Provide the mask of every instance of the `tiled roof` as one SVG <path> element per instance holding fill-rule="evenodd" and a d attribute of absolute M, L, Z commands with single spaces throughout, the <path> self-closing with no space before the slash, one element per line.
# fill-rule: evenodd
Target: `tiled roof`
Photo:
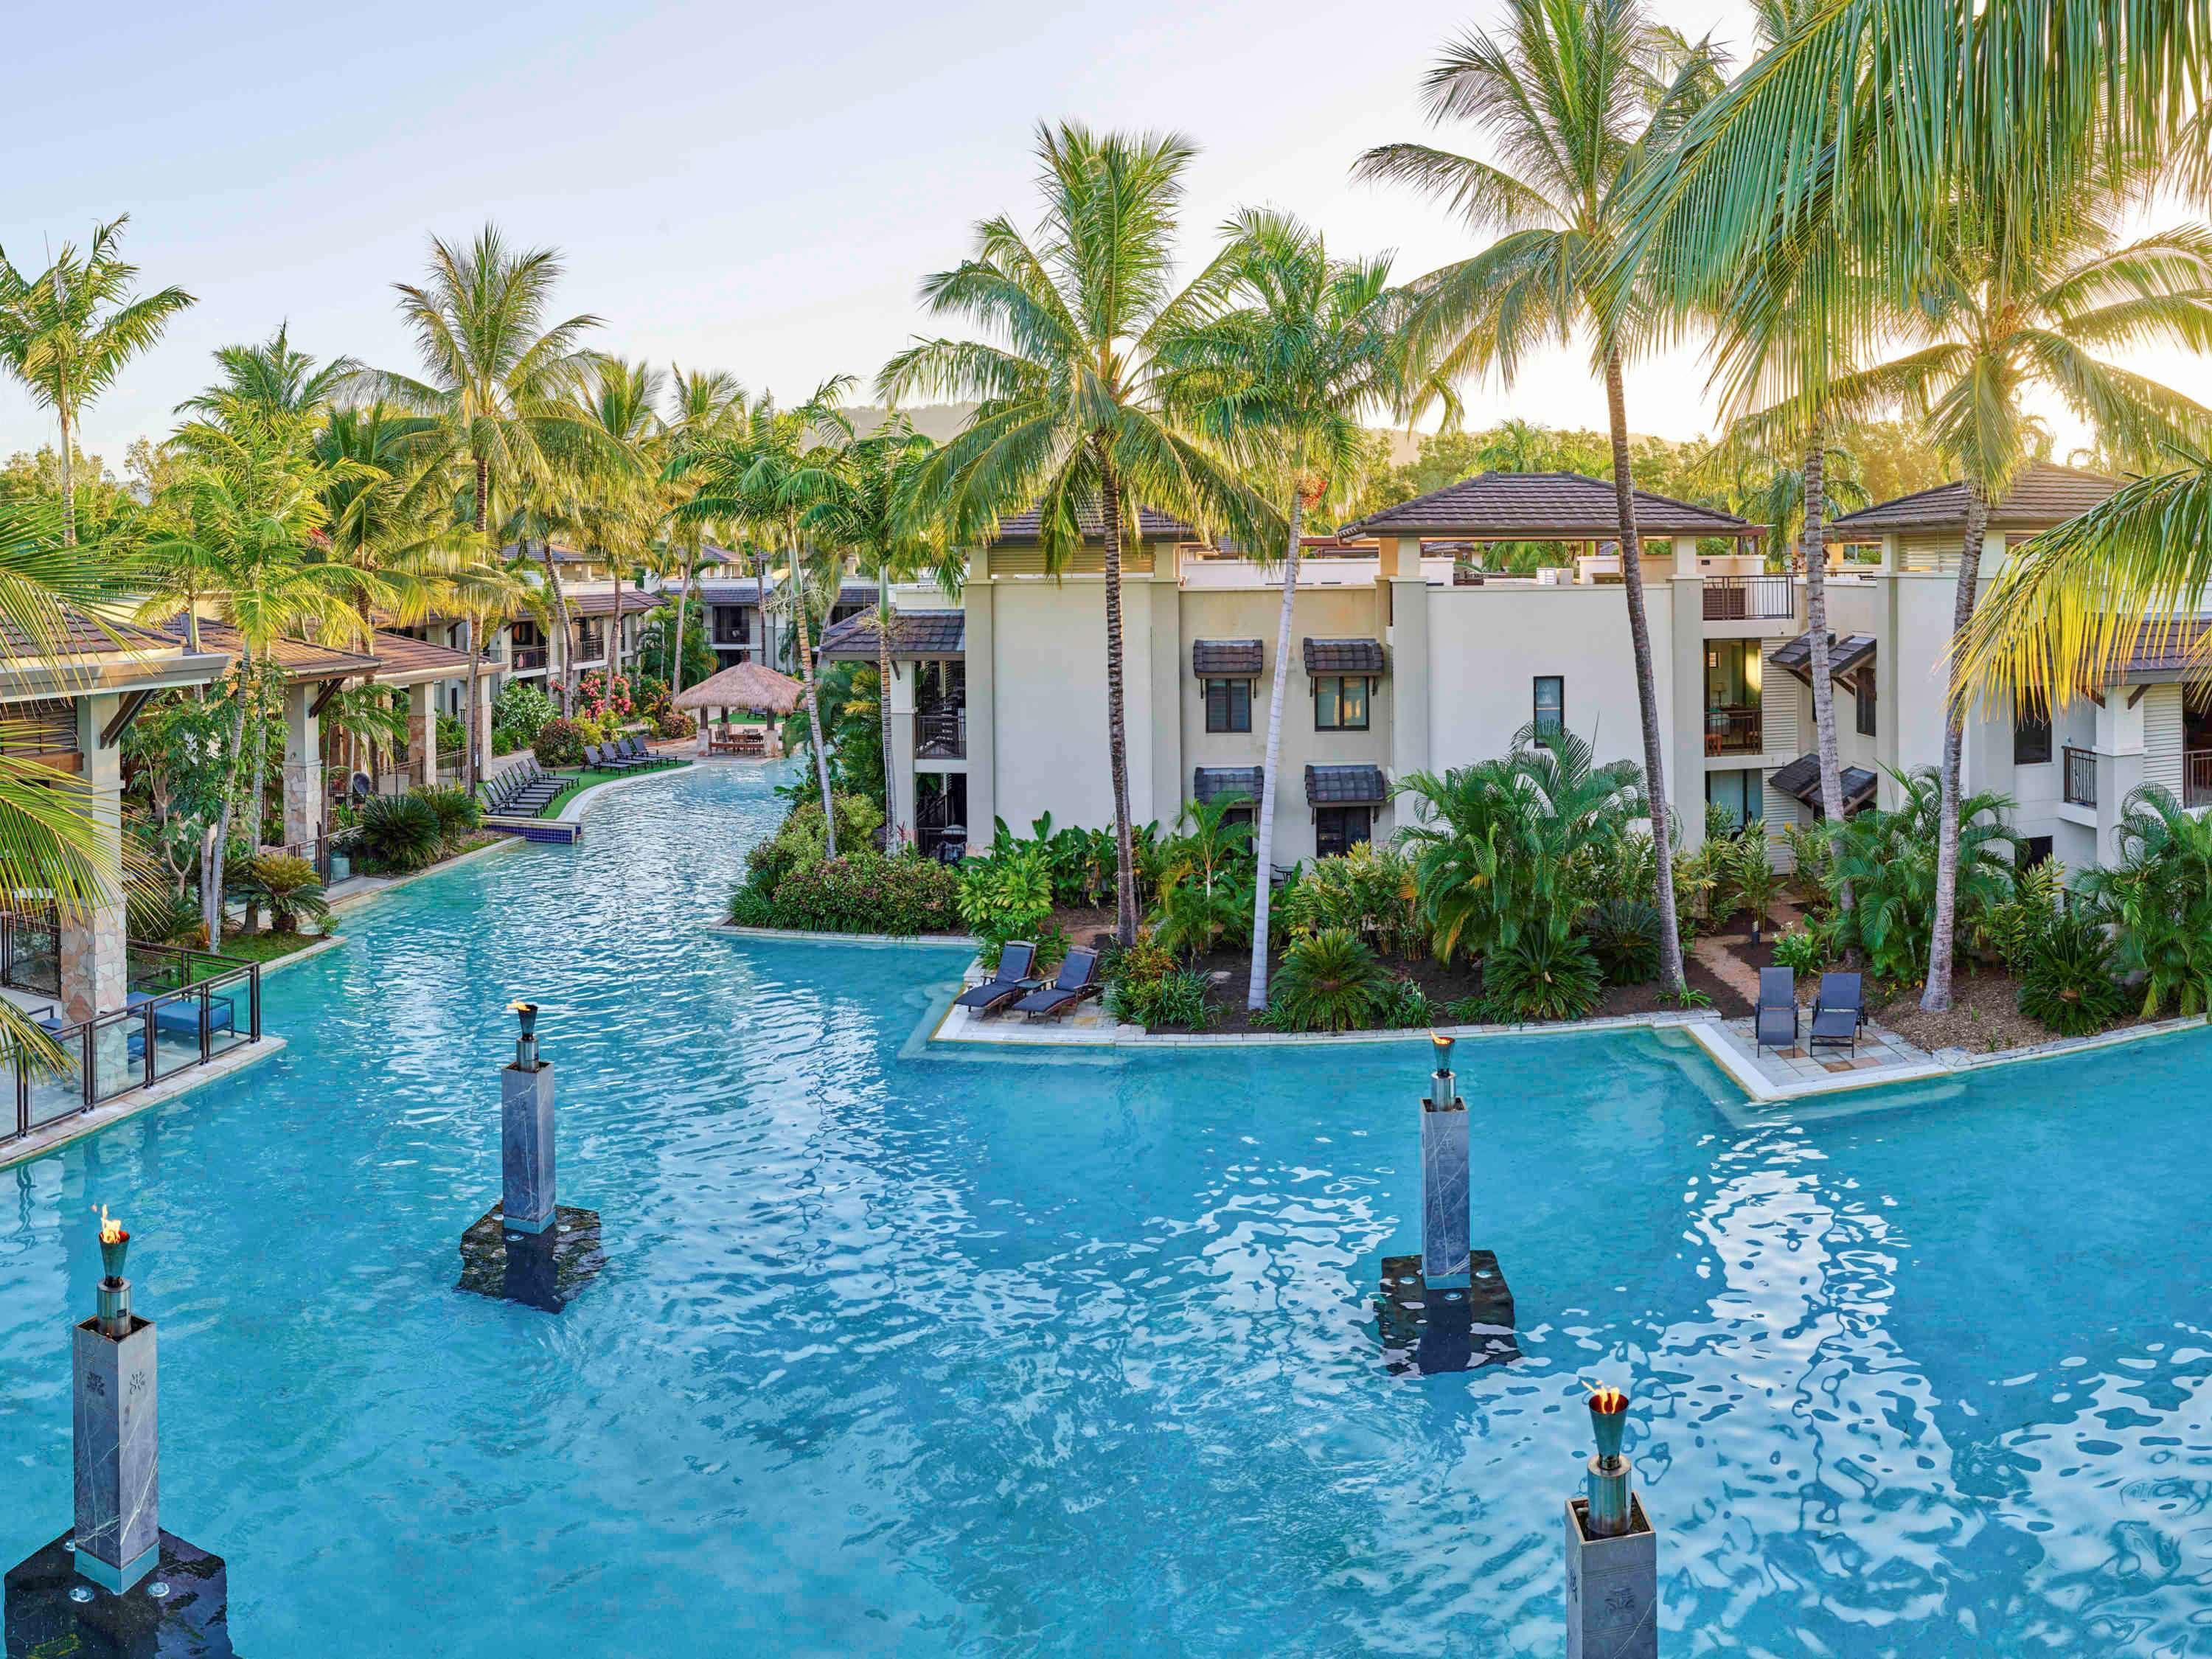
<path fill-rule="evenodd" d="M 957 609 L 895 611 L 890 654 L 899 659 L 964 656 L 964 611 Z M 874 615 L 872 611 L 835 624 L 823 636 L 817 654 L 823 659 L 876 661 L 878 651 Z"/>
<path fill-rule="evenodd" d="M 2212 620 L 2192 619 L 2182 621 L 2148 622 L 2137 637 L 2126 665 L 2108 675 L 2108 684 L 2124 684 L 2130 678 L 2150 674 L 2177 674 L 2184 671 L 2203 671 L 2206 660 L 2198 649 L 2212 629 Z"/>
<path fill-rule="evenodd" d="M 1194 673 L 1200 678 L 1237 678 L 1258 677 L 1263 671 L 1264 657 L 1262 641 L 1257 639 L 1200 640 L 1193 642 L 1192 657 Z"/>
<path fill-rule="evenodd" d="M 471 660 L 468 653 L 388 630 L 378 630 L 374 635 L 373 647 L 380 678 L 412 674 L 446 678 L 467 674 Z"/>
<path fill-rule="evenodd" d="M 702 603 L 728 605 L 758 605 L 760 597 L 760 583 L 755 579 L 702 579 L 696 582 L 696 596 Z"/>
<path fill-rule="evenodd" d="M 1209 804 L 1220 798 L 1240 795 L 1247 797 L 1256 804 L 1261 797 L 1264 778 L 1262 768 L 1200 768 L 1194 769 L 1193 794 L 1198 802 Z"/>
<path fill-rule="evenodd" d="M 1303 642 L 1304 665 L 1308 675 L 1322 674 L 1380 675 L 1386 672 L 1383 647 L 1377 639 L 1321 639 L 1307 638 Z"/>
<path fill-rule="evenodd" d="M 1486 472 L 1368 515 L 1340 530 L 1340 536 L 1425 533 L 1492 539 L 1618 539 L 1619 514 L 1613 483 L 1579 474 Z M 1735 515 L 1640 490 L 1634 491 L 1639 533 L 1652 536 L 1743 536 L 1759 533 L 1759 527 Z"/>
<path fill-rule="evenodd" d="M 1808 753 L 1777 769 L 1771 775 L 1771 786 L 1809 805 L 1818 805 L 1820 793 L 1820 766 L 1818 754 Z M 1843 767 L 1839 777 L 1846 813 L 1863 805 L 1872 798 L 1877 781 L 1875 773 L 1861 767 Z"/>
<path fill-rule="evenodd" d="M 617 597 L 623 616 L 644 615 L 658 608 L 665 601 L 662 595 L 626 587 L 621 590 L 590 591 L 565 594 L 568 609 L 572 618 L 611 616 L 616 613 Z M 673 603 L 673 595 L 669 595 L 665 602 Z"/>
<path fill-rule="evenodd" d="M 1146 507 L 1138 508 L 1138 538 L 1143 542 L 1196 540 L 1199 535 L 1194 527 L 1178 518 Z M 1040 539 L 1042 516 L 1038 508 L 1033 508 L 1000 520 L 995 542 L 1003 544 L 1036 544 Z M 1103 515 L 1095 504 L 1078 508 L 1077 523 L 1085 540 L 1103 540 Z"/>
<path fill-rule="evenodd" d="M 1838 638 L 1830 634 L 1830 670 L 1832 679 L 1840 680 L 1866 663 L 1873 661 L 1877 641 L 1872 635 L 1855 634 Z M 1809 684 L 1813 638 L 1809 630 L 1774 651 L 1771 661 Z"/>
<path fill-rule="evenodd" d="M 1310 805 L 1346 805 L 1381 803 L 1388 799 L 1389 788 L 1382 771 L 1373 764 L 1306 766 L 1305 770 L 1306 795 Z"/>
<path fill-rule="evenodd" d="M 2120 488 L 2118 481 L 2103 475 L 2043 462 L 2032 462 L 2004 500 L 1992 507 L 1989 520 L 1991 529 L 2047 529 L 2099 504 Z M 1923 530 L 1966 529 L 1968 498 L 1965 483 L 1954 482 L 1867 507 L 1833 520 L 1828 528 L 1845 535 Z"/>
<path fill-rule="evenodd" d="M 373 675 L 380 665 L 376 656 L 300 640 L 279 639 L 269 653 L 293 683 L 307 683 Z M 230 624 L 204 617 L 198 625 L 202 650 L 238 658 L 243 648 L 238 632 Z M 188 638 L 186 619 L 179 616 L 161 626 L 165 643 L 183 646 Z"/>
<path fill-rule="evenodd" d="M 560 566 L 604 563 L 607 562 L 604 556 L 589 555 L 556 544 L 550 549 L 552 562 Z M 547 550 L 544 544 L 534 540 L 528 546 L 527 559 L 530 565 L 542 567 Z M 502 558 L 514 559 L 523 551 L 518 544 L 507 544 L 501 550 Z"/>
<path fill-rule="evenodd" d="M 66 656 L 115 654 L 153 651 L 167 652 L 174 649 L 178 642 L 162 632 L 115 620 L 99 621 L 75 607 L 63 606 L 49 618 L 53 638 L 34 653 L 29 638 L 9 622 L 0 619 L 0 659 L 52 653 L 56 648 Z"/>

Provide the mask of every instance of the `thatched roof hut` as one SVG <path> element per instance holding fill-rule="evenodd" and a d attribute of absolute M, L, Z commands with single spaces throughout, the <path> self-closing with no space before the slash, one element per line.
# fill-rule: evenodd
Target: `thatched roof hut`
<path fill-rule="evenodd" d="M 757 710 L 779 715 L 789 714 L 797 708 L 803 692 L 798 680 L 759 664 L 746 662 L 727 668 L 682 691 L 674 700 L 676 708 L 690 711 L 735 708 Z"/>

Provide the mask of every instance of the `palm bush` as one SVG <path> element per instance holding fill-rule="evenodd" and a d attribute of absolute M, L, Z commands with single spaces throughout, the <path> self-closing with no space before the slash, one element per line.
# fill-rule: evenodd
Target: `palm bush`
<path fill-rule="evenodd" d="M 1848 884 L 1855 898 L 1852 910 L 1838 916 L 1844 929 L 1838 945 L 1857 946 L 1877 976 L 1899 984 L 1918 983 L 1927 970 L 1935 914 L 1941 784 L 1935 769 L 1921 768 L 1908 774 L 1891 773 L 1904 795 L 1895 810 L 1869 807 L 1835 829 L 1829 877 L 1832 892 Z M 1979 929 L 1989 913 L 2014 896 L 2015 884 L 2008 817 L 2013 804 L 2008 796 L 1978 792 L 1960 802 L 1957 897 L 1961 938 Z"/>
<path fill-rule="evenodd" d="M 1578 937 L 1561 941 L 1536 930 L 1486 956 L 1484 963 L 1484 1000 L 1495 1018 L 1515 1021 L 1559 1020 L 1583 1018 L 1596 1010 L 1601 997 L 1601 974 L 1589 947 Z"/>
<path fill-rule="evenodd" d="M 1623 985 L 1645 982 L 1659 976 L 1662 962 L 1661 939 L 1662 922 L 1657 906 L 1648 898 L 1625 896 L 1601 900 L 1583 921 L 1582 935 L 1607 984 Z"/>
<path fill-rule="evenodd" d="M 384 870 L 404 873 L 423 868 L 438 859 L 445 848 L 443 826 L 435 809 L 419 792 L 397 796 L 371 796 L 362 804 L 355 835 L 358 848 L 368 860 Z"/>
<path fill-rule="evenodd" d="M 203 924 L 197 896 L 179 892 L 165 884 L 131 887 L 126 897 L 126 928 L 129 939 L 157 944 L 173 943 L 198 933 Z"/>
<path fill-rule="evenodd" d="M 1392 980 L 1368 944 L 1346 929 L 1329 929 L 1292 944 L 1274 978 L 1269 1011 L 1273 1024 L 1285 1030 L 1337 1031 L 1376 1027 L 1395 993 Z"/>
<path fill-rule="evenodd" d="M 1402 854 L 1363 843 L 1343 855 L 1319 859 L 1303 871 L 1295 886 L 1283 896 L 1279 907 L 1293 935 L 1309 936 L 1331 928 L 1352 931 L 1366 939 L 1384 957 L 1404 957 L 1418 948 L 1420 938 L 1413 866 Z"/>
<path fill-rule="evenodd" d="M 2117 981 L 2114 947 L 2103 925 L 2082 915 L 2054 915 L 2026 948 L 2018 1000 L 2020 1011 L 2061 1036 L 2079 1036 L 2101 1030 L 2118 1018 L 2127 1006 L 2129 994 Z"/>
<path fill-rule="evenodd" d="M 457 849 L 481 826 L 484 814 L 481 800 L 472 791 L 456 787 L 432 787 L 414 792 L 429 805 L 437 817 L 444 845 L 449 851 Z"/>
<path fill-rule="evenodd" d="M 962 866 L 958 906 L 961 921 L 973 934 L 994 943 L 1031 936 L 1049 917 L 1053 906 L 1053 885 L 1048 853 L 1042 846 L 1028 842 L 988 857 L 969 859 Z"/>
<path fill-rule="evenodd" d="M 1792 884 L 1801 896 L 1809 900 L 1824 897 L 1828 890 L 1827 873 L 1832 861 L 1832 842 L 1828 828 L 1824 820 L 1805 824 L 1788 823 L 1779 827 L 1779 837 L 1793 864 Z"/>
<path fill-rule="evenodd" d="M 2148 1019 L 2169 1006 L 2185 1017 L 2212 1010 L 2212 823 L 2190 813 L 2168 791 L 2145 785 L 2128 796 L 2116 834 L 2119 862 L 2089 873 L 2083 884 L 2092 901 L 2118 931 L 2118 967 L 2130 976 L 2142 975 L 2143 1017 Z"/>
<path fill-rule="evenodd" d="M 2013 896 L 1987 911 L 1980 932 L 1982 939 L 2014 975 L 2025 971 L 2030 951 L 2063 909 L 2066 890 L 2063 867 L 2055 857 L 2044 860 L 2019 872 Z"/>
<path fill-rule="evenodd" d="M 1753 938 L 1759 938 L 1783 884 L 1780 874 L 1773 867 L 1770 846 L 1761 824 L 1755 821 L 1729 846 L 1728 877 L 1735 901 L 1750 912 Z"/>
<path fill-rule="evenodd" d="M 244 860 L 237 868 L 233 890 L 246 896 L 250 906 L 265 903 L 270 910 L 272 929 L 278 933 L 298 933 L 302 917 L 321 927 L 326 926 L 331 915 L 325 889 L 312 863 L 296 857 L 277 854 L 260 854 Z"/>
<path fill-rule="evenodd" d="M 1833 924 L 1828 921 L 1808 920 L 1804 925 L 1785 930 L 1772 944 L 1773 964 L 1790 969 L 1800 980 L 1825 969 L 1835 958 Z"/>
<path fill-rule="evenodd" d="M 1377 1024 L 1389 1029 L 1419 1029 L 1436 1024 L 1436 1011 L 1425 992 L 1410 975 L 1393 975 L 1378 1016 Z"/>
<path fill-rule="evenodd" d="M 1142 1024 L 1148 1030 L 1203 1030 L 1216 1022 L 1217 1012 L 1209 996 L 1210 984 L 1206 976 L 1193 970 L 1172 968 L 1152 976 L 1124 975 L 1110 984 L 1106 999 L 1107 1011 L 1114 1019 Z"/>

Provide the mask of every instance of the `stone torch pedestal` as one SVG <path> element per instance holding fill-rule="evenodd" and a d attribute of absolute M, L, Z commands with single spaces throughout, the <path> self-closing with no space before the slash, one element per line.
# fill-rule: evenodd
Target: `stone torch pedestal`
<path fill-rule="evenodd" d="M 520 1002 L 514 1006 L 523 1025 L 514 1062 L 501 1071 L 501 1200 L 468 1229 L 461 1239 L 462 1271 L 459 1289 L 558 1314 L 605 1266 L 598 1212 L 557 1205 L 556 1187 L 554 1070 L 538 1056 L 534 1033 L 537 1006 Z"/>
<path fill-rule="evenodd" d="M 519 1063 L 502 1069 L 501 1150 L 503 1222 L 507 1231 L 534 1234 L 544 1232 L 554 1222 L 556 1208 L 554 1072 L 550 1064 L 540 1060 L 527 1067 Z"/>
<path fill-rule="evenodd" d="M 1616 1537 L 1595 1536 L 1590 1530 L 1588 1499 L 1578 1497 L 1567 1501 L 1565 1512 L 1566 1574 L 1567 1659 L 1656 1659 L 1658 1651 L 1656 1536 L 1638 1496 L 1629 1495 L 1629 1529 Z"/>

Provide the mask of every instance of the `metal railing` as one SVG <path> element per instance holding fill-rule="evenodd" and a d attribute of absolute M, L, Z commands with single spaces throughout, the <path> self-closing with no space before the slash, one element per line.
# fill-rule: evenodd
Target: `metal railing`
<path fill-rule="evenodd" d="M 96 1107 L 263 1039 L 259 963 L 175 946 L 131 941 L 126 944 L 126 1007 L 72 1024 L 64 1023 L 58 1008 L 26 1011 L 46 1034 L 50 1049 L 18 1042 L 0 1049 L 9 1104 L 0 1107 L 0 1144 Z M 59 997 L 58 966 L 47 972 L 44 941 L 51 939 L 58 957 L 58 918 L 0 911 L 0 966 L 10 988 Z"/>
<path fill-rule="evenodd" d="M 915 756 L 919 758 L 965 758 L 965 709 L 918 712 L 915 717 Z"/>
<path fill-rule="evenodd" d="M 1706 711 L 1705 752 L 1710 756 L 1760 753 L 1763 749 L 1763 720 L 1760 708 L 1729 707 Z"/>
<path fill-rule="evenodd" d="M 2184 751 L 2184 805 L 2190 808 L 2212 806 L 2212 749 Z"/>
<path fill-rule="evenodd" d="M 1795 616 L 1796 605 L 1793 581 L 1787 574 L 1746 576 L 1707 576 L 1703 582 L 1703 614 L 1705 620 L 1784 619 Z"/>
<path fill-rule="evenodd" d="M 258 850 L 264 854 L 270 854 L 302 860 L 314 867 L 318 879 L 327 884 L 331 878 L 331 836 L 326 832 L 313 839 L 282 844 L 264 844 Z"/>
<path fill-rule="evenodd" d="M 511 672 L 532 672 L 545 669 L 549 661 L 549 647 L 543 646 L 514 647 L 510 654 Z"/>
<path fill-rule="evenodd" d="M 2069 745 L 2063 749 L 2063 799 L 2066 804 L 2094 807 L 2098 804 L 2096 765 L 2097 757 L 2094 751 Z"/>

